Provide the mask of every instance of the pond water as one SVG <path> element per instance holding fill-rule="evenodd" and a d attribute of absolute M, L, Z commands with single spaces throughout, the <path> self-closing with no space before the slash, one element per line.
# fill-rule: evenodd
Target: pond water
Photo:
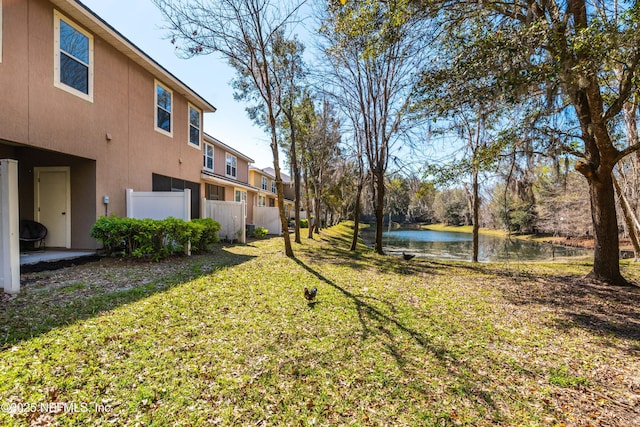
<path fill-rule="evenodd" d="M 432 259 L 470 261 L 472 256 L 472 235 L 467 233 L 421 230 L 402 229 L 383 232 L 383 246 L 385 253 L 399 255 L 403 251 Z M 592 255 L 592 251 L 583 249 L 560 246 L 516 239 L 511 239 L 492 236 L 479 235 L 479 261 L 487 262 L 504 261 L 541 261 L 569 257 L 582 257 Z M 367 231 L 361 235 L 367 243 L 372 243 L 375 237 L 373 231 Z"/>

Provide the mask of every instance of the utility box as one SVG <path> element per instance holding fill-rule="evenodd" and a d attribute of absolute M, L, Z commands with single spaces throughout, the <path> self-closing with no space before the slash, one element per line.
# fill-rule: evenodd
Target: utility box
<path fill-rule="evenodd" d="M 20 290 L 20 259 L 19 236 L 19 214 L 18 183 L 18 163 L 16 160 L 2 159 L 0 161 L 0 284 L 8 294 L 17 294 Z"/>

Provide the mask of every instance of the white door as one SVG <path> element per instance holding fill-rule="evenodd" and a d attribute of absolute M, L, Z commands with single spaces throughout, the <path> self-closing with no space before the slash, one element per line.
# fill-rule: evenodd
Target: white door
<path fill-rule="evenodd" d="M 43 224 L 49 230 L 45 241 L 47 247 L 55 247 L 70 248 L 71 244 L 71 237 L 70 186 L 70 171 L 69 167 L 44 167 L 40 168 L 34 168 L 35 176 L 35 220 Z"/>

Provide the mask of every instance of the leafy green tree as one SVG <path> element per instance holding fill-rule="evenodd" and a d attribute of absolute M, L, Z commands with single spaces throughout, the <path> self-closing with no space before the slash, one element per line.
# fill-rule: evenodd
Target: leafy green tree
<path fill-rule="evenodd" d="M 386 206 L 389 213 L 389 221 L 391 221 L 391 217 L 400 215 L 405 216 L 407 215 L 409 208 L 410 198 L 408 185 L 405 180 L 398 176 L 394 177 L 390 177 L 387 181 L 386 198 Z"/>
<path fill-rule="evenodd" d="M 469 208 L 469 200 L 464 190 L 459 188 L 452 189 L 444 189 L 436 195 L 434 202 L 434 214 L 437 221 L 450 225 L 456 226 L 467 225 L 471 223 L 471 211 Z"/>
<path fill-rule="evenodd" d="M 588 183 L 595 238 L 594 264 L 590 277 L 614 284 L 623 285 L 627 283 L 620 273 L 618 228 L 612 179 L 613 168 L 624 157 L 640 148 L 640 143 L 624 146 L 617 143 L 612 132 L 613 124 L 620 116 L 625 103 L 638 89 L 638 65 L 640 61 L 640 33 L 637 28 L 640 15 L 640 4 L 636 2 L 592 2 L 585 0 L 479 0 L 461 2 L 456 0 L 413 1 L 424 9 L 439 26 L 443 38 L 451 41 L 456 60 L 436 63 L 442 73 L 453 76 L 445 96 L 458 96 L 457 84 L 463 78 L 483 88 L 485 96 L 515 104 L 531 106 L 528 122 L 519 127 L 546 136 L 541 145 L 558 144 L 557 154 L 568 153 L 580 159 L 575 166 Z"/>
<path fill-rule="evenodd" d="M 408 178 L 408 182 L 410 198 L 407 214 L 410 220 L 417 220 L 421 221 L 430 220 L 433 218 L 433 208 L 436 191 L 434 184 L 431 182 L 422 181 L 414 176 Z"/>

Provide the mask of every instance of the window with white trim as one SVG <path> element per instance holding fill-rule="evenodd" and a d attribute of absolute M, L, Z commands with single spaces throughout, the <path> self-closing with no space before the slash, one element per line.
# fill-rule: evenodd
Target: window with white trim
<path fill-rule="evenodd" d="M 92 102 L 93 98 L 93 71 L 94 67 L 93 54 L 93 44 L 94 40 L 92 35 L 62 15 L 56 10 L 54 14 L 54 86 Z"/>
<path fill-rule="evenodd" d="M 265 207 L 266 205 L 266 197 L 263 195 L 258 195 L 258 207 Z"/>
<path fill-rule="evenodd" d="M 268 190 L 268 182 L 267 178 L 263 176 L 262 179 L 261 186 L 263 190 Z"/>
<path fill-rule="evenodd" d="M 213 171 L 214 167 L 214 146 L 210 144 L 206 143 L 204 143 L 203 148 L 203 168 L 208 170 Z"/>
<path fill-rule="evenodd" d="M 173 93 L 170 89 L 157 81 L 155 83 L 155 130 L 168 135 L 168 136 L 172 136 L 172 113 Z"/>
<path fill-rule="evenodd" d="M 272 193 L 277 193 L 276 181 L 272 180 L 271 183 L 271 189 Z"/>
<path fill-rule="evenodd" d="M 200 110 L 190 104 L 189 105 L 189 143 L 196 147 L 200 147 L 201 133 L 201 119 L 202 115 Z"/>
<path fill-rule="evenodd" d="M 246 202 L 247 200 L 247 192 L 243 190 L 235 189 L 235 201 L 238 202 Z"/>
<path fill-rule="evenodd" d="M 238 177 L 237 176 L 237 158 L 231 154 L 227 153 L 226 156 L 226 176 L 234 178 Z"/>

